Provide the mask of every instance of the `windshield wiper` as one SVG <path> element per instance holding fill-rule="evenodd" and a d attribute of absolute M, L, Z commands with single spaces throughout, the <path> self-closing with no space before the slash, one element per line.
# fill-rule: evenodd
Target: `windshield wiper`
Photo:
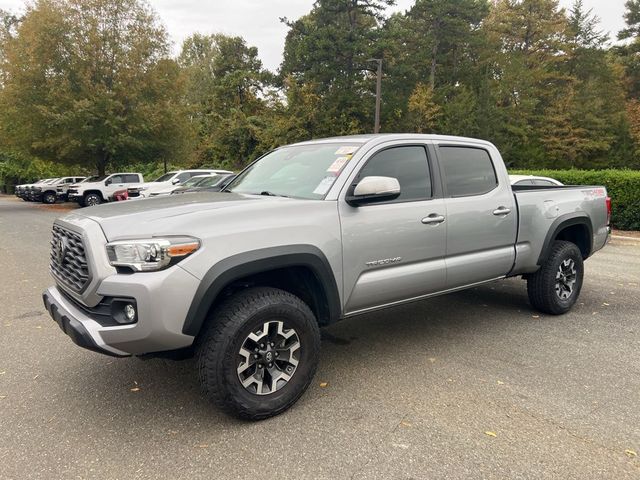
<path fill-rule="evenodd" d="M 265 190 L 265 191 L 260 192 L 260 195 L 267 196 L 273 196 L 289 198 L 286 195 L 278 194 L 268 191 Z"/>

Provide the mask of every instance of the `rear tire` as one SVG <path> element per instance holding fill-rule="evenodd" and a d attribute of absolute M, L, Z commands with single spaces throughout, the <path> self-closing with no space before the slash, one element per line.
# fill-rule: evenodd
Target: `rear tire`
<path fill-rule="evenodd" d="M 539 270 L 527 278 L 527 291 L 531 305 L 536 309 L 542 312 L 555 315 L 563 314 L 569 311 L 578 299 L 582 287 L 584 270 L 583 260 L 581 252 L 575 244 L 567 241 L 555 241 L 552 246 L 551 253 Z"/>
<path fill-rule="evenodd" d="M 197 365 L 200 382 L 205 393 L 219 408 L 236 417 L 251 420 L 260 420 L 282 413 L 294 404 L 306 390 L 313 378 L 319 362 L 320 334 L 316 319 L 307 304 L 294 295 L 282 290 L 266 287 L 257 287 L 240 291 L 222 304 L 212 315 L 197 347 Z"/>

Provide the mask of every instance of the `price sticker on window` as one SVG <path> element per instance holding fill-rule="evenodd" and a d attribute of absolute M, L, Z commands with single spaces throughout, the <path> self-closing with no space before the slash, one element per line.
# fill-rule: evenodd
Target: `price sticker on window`
<path fill-rule="evenodd" d="M 337 155 L 350 155 L 354 153 L 358 148 L 358 146 L 342 146 L 334 153 Z"/>
<path fill-rule="evenodd" d="M 326 171 L 328 173 L 337 173 L 341 171 L 342 169 L 350 159 L 352 157 L 348 156 L 341 156 L 343 157 L 338 157 L 329 167 Z"/>
<path fill-rule="evenodd" d="M 331 176 L 327 177 L 326 177 L 321 181 L 313 192 L 313 194 L 321 195 L 325 195 L 329 190 L 333 184 L 335 180 L 335 177 Z"/>

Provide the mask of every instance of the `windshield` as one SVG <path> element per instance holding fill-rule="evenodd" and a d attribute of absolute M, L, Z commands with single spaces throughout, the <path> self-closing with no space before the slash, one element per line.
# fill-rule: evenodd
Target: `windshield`
<path fill-rule="evenodd" d="M 169 172 L 154 180 L 154 182 L 164 182 L 169 180 L 174 176 L 176 172 Z"/>
<path fill-rule="evenodd" d="M 52 178 L 54 179 L 50 179 L 42 183 L 48 184 L 50 184 L 54 183 L 60 179 L 58 178 Z"/>
<path fill-rule="evenodd" d="M 183 187 L 192 187 L 198 185 L 203 181 L 209 178 L 209 176 L 194 176 L 196 177 L 192 177 L 184 182 L 182 184 Z"/>
<path fill-rule="evenodd" d="M 197 184 L 198 187 L 209 187 L 216 186 L 221 183 L 221 181 L 227 176 L 221 175 L 213 175 L 211 176 L 206 178 Z"/>
<path fill-rule="evenodd" d="M 92 176 L 90 176 L 76 183 L 94 182 L 98 181 L 102 178 L 102 179 L 106 178 L 106 176 L 102 176 L 102 177 L 96 175 Z"/>
<path fill-rule="evenodd" d="M 236 193 L 271 195 L 308 199 L 322 199 L 328 192 L 338 175 L 360 146 L 352 143 L 321 143 L 283 147 L 271 152 L 266 155 L 249 167 L 237 177 L 227 190 Z"/>

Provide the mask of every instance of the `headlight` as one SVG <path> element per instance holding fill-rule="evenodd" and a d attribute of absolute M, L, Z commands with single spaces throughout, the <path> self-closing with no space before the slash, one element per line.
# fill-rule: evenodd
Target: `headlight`
<path fill-rule="evenodd" d="M 163 269 L 180 261 L 199 249 L 201 241 L 192 237 L 168 237 L 137 240 L 126 240 L 111 242 L 106 247 L 110 265 L 120 267 L 127 267 L 135 271 L 154 271 Z"/>

